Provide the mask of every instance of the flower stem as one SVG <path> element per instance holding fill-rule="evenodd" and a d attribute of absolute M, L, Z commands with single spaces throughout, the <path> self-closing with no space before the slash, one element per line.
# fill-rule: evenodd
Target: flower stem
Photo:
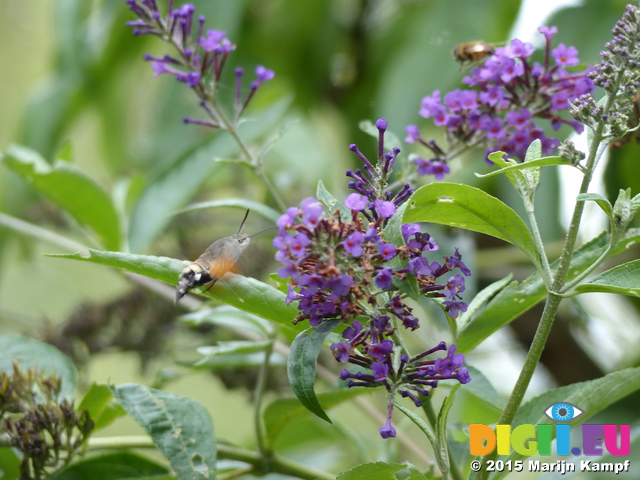
<path fill-rule="evenodd" d="M 585 200 L 578 200 L 575 205 L 568 230 L 558 264 L 558 268 L 556 272 L 547 295 L 546 301 L 539 324 L 516 383 L 498 424 L 511 424 L 520 405 L 539 361 L 553 324 L 558 308 L 563 297 L 559 294 L 565 285 L 576 244 L 580 225 L 585 206 Z M 585 167 L 585 173 L 578 193 L 587 193 L 595 168 L 603 151 L 600 147 L 604 140 L 605 122 L 601 119 L 594 130 Z M 497 458 L 497 450 L 483 458 L 484 468 L 476 475 L 475 480 L 485 480 L 489 474 L 486 468 L 487 461 Z M 612 106 L 615 99 L 615 95 L 610 95 L 603 110 L 607 114 Z"/>

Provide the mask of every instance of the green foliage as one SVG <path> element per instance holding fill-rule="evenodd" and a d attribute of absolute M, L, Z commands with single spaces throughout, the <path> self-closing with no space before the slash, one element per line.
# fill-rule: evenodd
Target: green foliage
<path fill-rule="evenodd" d="M 330 321 L 324 321 L 317 327 L 313 327 L 300 333 L 292 343 L 288 363 L 288 378 L 294 392 L 299 401 L 310 411 L 327 422 L 332 422 L 323 409 L 316 395 L 314 387 L 316 371 L 316 364 L 319 353 L 327 335 L 333 331 L 342 320 L 335 319 Z"/>
<path fill-rule="evenodd" d="M 216 442 L 210 415 L 203 406 L 189 398 L 135 384 L 124 384 L 112 388 L 114 394 L 122 406 L 145 430 L 158 448 L 169 461 L 179 480 L 216 478 Z"/>
<path fill-rule="evenodd" d="M 105 248 L 115 250 L 119 249 L 121 236 L 119 219 L 109 194 L 92 179 L 82 172 L 78 168 L 64 160 L 58 160 L 51 165 L 35 152 L 23 147 L 13 146 L 2 159 L 4 164 L 20 175 L 37 190 L 44 194 L 60 207 L 67 212 L 81 225 L 92 229 L 100 238 Z"/>
<path fill-rule="evenodd" d="M 409 200 L 410 204 L 403 217 L 404 222 L 429 222 L 457 227 L 490 235 L 510 243 L 520 248 L 531 260 L 536 265 L 540 264 L 531 233 L 521 218 L 509 207 L 498 199 L 477 188 L 466 185 L 447 183 L 438 183 L 424 186 L 418 189 Z"/>

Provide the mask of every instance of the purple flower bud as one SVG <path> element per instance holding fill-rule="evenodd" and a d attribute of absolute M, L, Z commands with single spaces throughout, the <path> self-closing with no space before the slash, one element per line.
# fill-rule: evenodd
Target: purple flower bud
<path fill-rule="evenodd" d="M 546 41 L 549 42 L 557 33 L 557 27 L 555 26 L 548 27 L 544 26 L 540 26 L 538 29 L 539 32 L 544 35 Z"/>
<path fill-rule="evenodd" d="M 259 85 L 274 78 L 275 74 L 273 70 L 268 69 L 261 65 L 258 65 L 255 70 L 258 85 Z"/>

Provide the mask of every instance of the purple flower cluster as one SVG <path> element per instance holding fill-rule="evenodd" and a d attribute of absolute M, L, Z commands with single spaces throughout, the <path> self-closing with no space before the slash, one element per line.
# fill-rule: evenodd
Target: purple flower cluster
<path fill-rule="evenodd" d="M 194 20 L 195 7 L 190 4 L 185 4 L 173 10 L 173 0 L 169 0 L 167 14 L 163 17 L 158 8 L 156 0 L 127 0 L 130 10 L 140 19 L 126 23 L 133 29 L 134 35 L 154 35 L 173 45 L 179 54 L 176 58 L 166 54 L 162 57 L 145 56 L 145 60 L 150 61 L 156 76 L 167 74 L 175 76 L 178 81 L 184 83 L 194 91 L 200 99 L 200 105 L 209 118 L 205 120 L 184 118 L 184 123 L 193 123 L 211 127 L 229 129 L 231 124 L 218 107 L 215 100 L 224 66 L 229 55 L 236 47 L 226 36 L 224 31 L 204 29 L 205 17 L 201 16 Z M 233 124 L 237 124 L 240 115 L 245 109 L 260 85 L 274 77 L 274 72 L 261 66 L 255 68 L 256 80 L 251 83 L 250 91 L 243 100 L 241 92 L 243 69 L 236 68 L 235 118 Z"/>
<path fill-rule="evenodd" d="M 399 354 L 400 361 L 396 368 L 393 361 L 394 345 L 390 339 L 379 340 L 384 335 L 380 332 L 393 329 L 389 324 L 389 317 L 381 316 L 366 329 L 356 320 L 344 331 L 343 336 L 348 342 L 332 344 L 331 347 L 338 361 L 351 363 L 361 368 L 354 373 L 344 368 L 340 374 L 341 380 L 348 380 L 348 386 L 376 387 L 383 385 L 390 394 L 386 424 L 379 429 L 382 438 L 396 437 L 396 432 L 391 423 L 391 418 L 394 394 L 399 394 L 404 398 L 409 397 L 417 407 L 423 406 L 420 397 L 427 397 L 432 389 L 437 387 L 440 380 L 454 379 L 464 385 L 472 380 L 467 369 L 463 367 L 465 355 L 455 352 L 457 346 L 451 345 L 448 350 L 444 341 L 435 347 L 410 358 L 405 354 Z M 447 351 L 446 357 L 429 360 L 424 358 L 438 351 Z M 361 353 L 356 349 L 362 344 Z M 368 369 L 372 373 L 365 373 Z"/>
<path fill-rule="evenodd" d="M 379 133 L 377 166 L 369 161 L 353 144 L 350 148 L 364 163 L 363 169 L 349 170 L 346 174 L 353 179 L 348 185 L 356 192 L 350 194 L 344 202 L 346 208 L 327 213 L 320 202 L 314 198 L 303 199 L 300 208 L 292 207 L 278 220 L 279 235 L 274 239 L 276 258 L 282 265 L 277 274 L 282 278 L 290 278 L 287 302 L 297 301 L 300 312 L 293 323 L 309 320 L 311 327 L 330 319 L 338 319 L 351 324 L 342 332 L 346 341 L 330 346 L 338 361 L 352 364 L 369 371 L 352 374 L 344 370 L 341 377 L 357 379 L 348 386 L 385 386 L 392 397 L 396 392 L 420 402 L 416 394 L 428 395 L 428 387 L 436 387 L 438 379 L 456 379 L 464 383 L 470 381 L 466 369 L 460 368 L 465 358 L 451 349 L 447 359 L 423 361 L 423 357 L 444 348 L 444 344 L 410 359 L 401 353 L 391 338 L 400 324 L 409 332 L 419 327 L 419 321 L 404 300 L 403 283 L 414 278 L 421 295 L 439 299 L 451 318 L 468 309 L 460 295 L 465 289 L 464 276 L 472 275 L 457 250 L 441 263 L 429 260 L 426 255 L 439 249 L 434 239 L 416 224 L 403 224 L 398 233 L 399 245 L 389 241 L 389 221 L 413 191 L 405 184 L 396 195 L 384 189 L 399 149 L 384 154 L 383 141 L 387 123 L 381 118 L 376 124 Z M 381 431 L 383 438 L 396 435 L 389 422 Z M 394 370 L 393 359 L 399 355 L 400 370 Z M 462 273 L 448 276 L 455 268 Z"/>
<path fill-rule="evenodd" d="M 564 123 L 580 133 L 583 129 L 582 123 L 561 117 L 561 112 L 570 108 L 569 102 L 594 90 L 593 84 L 586 72 L 570 73 L 566 69 L 579 64 L 577 48 L 561 44 L 551 50 L 551 40 L 557 32 L 556 27 L 542 27 L 537 30 L 545 36 L 545 54 L 543 63 L 529 61 L 534 50 L 531 44 L 515 39 L 507 46 L 496 48 L 493 54 L 481 65 L 475 66 L 463 80 L 471 89 L 455 89 L 441 97 L 440 90 L 422 99 L 420 115 L 425 118 L 432 118 L 435 125 L 446 128 L 449 151 L 445 153 L 433 140 L 427 141 L 421 138 L 418 127 L 412 124 L 406 128 L 408 143 L 419 142 L 430 150 L 434 157 L 426 159 L 419 157 L 414 159 L 419 174 L 430 174 L 441 180 L 449 170 L 448 161 L 465 150 L 477 145 L 485 146 L 487 153 L 497 150 L 506 151 L 509 155 L 523 159 L 528 145 L 535 139 L 541 140 L 543 153 L 550 154 L 558 147 L 559 139 L 547 137 L 540 126 L 533 121 L 537 118 L 549 120 L 554 130 L 559 130 Z"/>
<path fill-rule="evenodd" d="M 638 88 L 640 88 L 640 72 L 637 68 L 640 64 L 640 8 L 635 5 L 627 5 L 626 11 L 622 18 L 617 22 L 612 31 L 613 39 L 607 43 L 601 53 L 602 61 L 593 68 L 589 75 L 595 85 L 605 90 L 609 96 L 610 104 L 608 111 L 604 103 L 596 101 L 590 93 L 586 93 L 574 102 L 571 113 L 574 118 L 595 130 L 600 122 L 604 123 L 606 137 L 617 140 L 612 144 L 613 148 L 621 146 L 637 133 L 636 127 L 640 116 L 640 110 L 638 98 Z"/>

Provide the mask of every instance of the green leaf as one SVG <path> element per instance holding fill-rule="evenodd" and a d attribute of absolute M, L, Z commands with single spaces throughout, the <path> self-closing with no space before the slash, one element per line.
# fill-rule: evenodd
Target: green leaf
<path fill-rule="evenodd" d="M 16 452 L 11 447 L 2 447 L 0 450 L 0 470 L 0 480 L 17 480 L 20 476 L 20 465 L 21 461 Z"/>
<path fill-rule="evenodd" d="M 601 208 L 606 214 L 610 219 L 613 212 L 613 208 L 611 204 L 608 199 L 597 193 L 580 193 L 577 198 L 578 201 L 595 201 Z"/>
<path fill-rule="evenodd" d="M 226 207 L 236 207 L 244 210 L 248 209 L 261 215 L 265 218 L 276 223 L 281 214 L 272 208 L 265 205 L 259 202 L 238 198 L 236 199 L 229 199 L 209 201 L 192 204 L 178 211 L 177 213 L 184 213 L 204 209 Z"/>
<path fill-rule="evenodd" d="M 580 285 L 575 288 L 576 293 L 599 292 L 612 293 L 640 297 L 640 260 L 635 260 L 617 266 L 598 275 L 586 283 Z"/>
<path fill-rule="evenodd" d="M 414 467 L 404 464 L 381 462 L 367 463 L 361 464 L 345 472 L 340 473 L 335 480 L 426 480 L 430 478 L 421 473 Z"/>
<path fill-rule="evenodd" d="M 21 176 L 35 188 L 71 215 L 80 225 L 90 228 L 100 237 L 105 248 L 115 250 L 119 249 L 121 238 L 120 221 L 110 196 L 100 185 L 73 165 L 65 161 L 57 161 L 51 166 L 37 153 L 24 147 L 12 146 L 3 160 L 6 165 Z"/>
<path fill-rule="evenodd" d="M 264 422 L 268 440 L 272 444 L 285 426 L 294 419 L 302 415 L 308 414 L 309 410 L 301 404 L 297 398 L 291 397 L 289 398 L 282 398 L 274 401 L 267 406 L 263 414 Z M 368 389 L 360 388 L 345 388 L 318 394 L 317 398 L 322 408 L 325 410 L 364 393 L 369 393 Z"/>
<path fill-rule="evenodd" d="M 68 399 L 72 398 L 77 382 L 77 371 L 71 360 L 54 347 L 27 337 L 15 334 L 0 336 L 0 369 L 10 374 L 13 370 L 13 363 L 15 359 L 22 370 L 26 370 L 32 367 L 36 367 L 38 371 L 42 371 L 61 378 L 61 396 Z"/>
<path fill-rule="evenodd" d="M 458 349 L 463 353 L 467 353 L 493 333 L 527 311 L 545 298 L 547 292 L 539 274 L 535 273 L 521 282 L 513 281 L 496 295 L 478 315 L 474 317 L 460 333 L 456 343 Z M 607 247 L 609 240 L 607 233 L 602 233 L 591 241 L 581 246 L 574 254 L 571 267 L 569 271 L 568 281 L 577 276 L 593 263 Z M 640 241 L 640 236 L 637 230 L 630 230 L 627 236 L 620 241 L 613 250 L 612 254 L 621 252 Z M 552 270 L 557 268 L 557 261 L 551 264 Z"/>
<path fill-rule="evenodd" d="M 193 327 L 197 327 L 205 325 L 214 325 L 232 329 L 245 330 L 254 332 L 263 338 L 266 338 L 272 329 L 270 323 L 262 318 L 248 313 L 228 305 L 223 305 L 213 308 L 203 308 L 193 312 L 180 316 L 179 320 L 184 323 Z"/>
<path fill-rule="evenodd" d="M 127 414 L 117 402 L 109 386 L 102 384 L 93 383 L 83 398 L 78 406 L 78 410 L 87 410 L 91 419 L 94 423 L 94 431 L 104 428 L 112 423 L 115 419 Z"/>
<path fill-rule="evenodd" d="M 571 161 L 562 157 L 554 156 L 544 157 L 529 161 L 525 163 L 519 163 L 502 167 L 498 170 L 485 174 L 474 173 L 476 176 L 482 178 L 490 177 L 515 171 L 533 168 L 538 168 L 544 166 L 563 165 L 574 166 Z"/>
<path fill-rule="evenodd" d="M 425 435 L 434 449 L 436 448 L 436 438 L 434 433 L 431 427 L 421 418 L 416 414 L 403 405 L 396 401 L 394 404 L 395 408 L 400 411 L 412 421 Z"/>
<path fill-rule="evenodd" d="M 115 480 L 141 478 L 159 480 L 164 480 L 169 472 L 165 467 L 139 454 L 128 451 L 120 451 L 91 457 L 74 463 L 57 474 L 50 478 L 50 480 L 77 480 L 81 479 L 102 480 Z"/>
<path fill-rule="evenodd" d="M 448 449 L 447 428 L 447 419 L 449 411 L 454 401 L 456 392 L 460 388 L 460 384 L 456 384 L 451 390 L 449 394 L 444 400 L 439 411 L 436 426 L 436 442 L 434 448 L 438 465 L 445 478 L 450 469 L 450 461 Z"/>
<path fill-rule="evenodd" d="M 12 230 L 17 233 L 57 246 L 55 247 L 75 251 L 82 251 L 87 250 L 85 246 L 71 239 L 56 233 L 46 228 L 41 227 L 12 216 L 0 212 L 0 225 Z"/>
<path fill-rule="evenodd" d="M 512 427 L 523 424 L 550 424 L 555 423 L 544 413 L 550 405 L 560 402 L 566 402 L 574 405 L 581 409 L 584 413 L 573 420 L 565 423 L 572 425 L 582 424 L 589 418 L 630 394 L 640 389 L 640 367 L 619 370 L 594 380 L 573 384 L 548 391 L 523 404 L 519 409 L 512 423 Z M 509 460 L 516 460 L 523 457 L 515 452 L 508 457 Z M 502 478 L 507 472 L 503 474 L 497 474 L 494 478 Z"/>
<path fill-rule="evenodd" d="M 467 311 L 461 314 L 456 320 L 458 331 L 463 329 L 486 302 L 505 287 L 509 283 L 510 283 L 513 277 L 512 272 L 502 279 L 495 282 L 489 285 L 476 294 L 473 299 L 468 305 Z"/>
<path fill-rule="evenodd" d="M 273 343 L 272 341 L 267 340 L 263 341 L 221 341 L 215 346 L 202 346 L 197 349 L 198 353 L 206 357 L 242 354 L 249 354 L 265 352 Z M 206 362 L 206 359 L 201 360 Z"/>
<path fill-rule="evenodd" d="M 314 386 L 317 358 L 326 336 L 334 330 L 342 321 L 341 319 L 324 320 L 319 326 L 310 328 L 297 335 L 291 346 L 288 362 L 288 378 L 294 393 L 302 405 L 320 418 L 330 423 L 331 421 L 322 408 L 315 393 Z"/>
<path fill-rule="evenodd" d="M 228 371 L 231 369 L 254 369 L 264 365 L 264 352 L 258 353 L 227 353 L 220 355 L 209 356 L 191 364 L 180 363 L 190 368 L 196 370 L 221 371 Z M 269 367 L 273 369 L 286 367 L 287 361 L 287 357 L 275 351 L 269 358 Z"/>
<path fill-rule="evenodd" d="M 186 203 L 206 181 L 210 180 L 220 166 L 216 159 L 234 156 L 239 152 L 239 147 L 230 136 L 223 132 L 204 144 L 193 149 L 182 156 L 169 168 L 152 181 L 142 194 L 133 212 L 129 232 L 129 244 L 132 252 L 144 251 L 168 224 L 172 215 Z M 249 143 L 271 131 L 273 124 L 277 123 L 288 107 L 289 99 L 275 105 L 267 111 L 260 113 L 260 122 L 254 122 L 242 126 L 239 133 L 245 142 Z"/>
<path fill-rule="evenodd" d="M 342 203 L 337 200 L 325 186 L 321 179 L 319 180 L 317 185 L 316 192 L 316 196 L 319 201 L 326 207 L 325 212 L 330 216 L 337 208 L 340 212 L 340 216 L 344 221 L 351 219 L 351 213 Z"/>
<path fill-rule="evenodd" d="M 216 444 L 211 417 L 205 408 L 197 402 L 189 398 L 135 384 L 124 384 L 111 388 L 118 400 L 126 411 L 144 428 L 160 451 L 168 459 L 179 480 L 216 479 Z"/>
<path fill-rule="evenodd" d="M 497 391 L 493 385 L 485 375 L 478 369 L 470 365 L 465 365 L 468 369 L 472 381 L 465 385 L 464 392 L 472 395 L 484 403 L 492 407 L 497 413 L 501 412 L 505 405 L 505 400 Z"/>
<path fill-rule="evenodd" d="M 286 304 L 286 295 L 276 288 L 250 277 L 228 273 L 222 280 L 217 282 L 214 287 L 202 293 L 207 296 L 224 302 L 245 311 L 290 328 L 296 328 L 290 323 L 299 312 L 294 306 Z M 90 262 L 118 268 L 170 284 L 175 285 L 180 274 L 187 263 L 173 258 L 100 251 L 89 249 L 89 257 L 77 254 L 49 255 L 58 258 L 65 258 Z"/>
<path fill-rule="evenodd" d="M 447 225 L 487 234 L 511 243 L 519 248 L 539 267 L 539 262 L 534 240 L 524 221 L 509 207 L 498 199 L 477 188 L 461 184 L 445 183 L 434 183 L 422 187 L 415 191 L 408 201 L 410 205 L 405 212 L 403 222 L 428 222 Z"/>

